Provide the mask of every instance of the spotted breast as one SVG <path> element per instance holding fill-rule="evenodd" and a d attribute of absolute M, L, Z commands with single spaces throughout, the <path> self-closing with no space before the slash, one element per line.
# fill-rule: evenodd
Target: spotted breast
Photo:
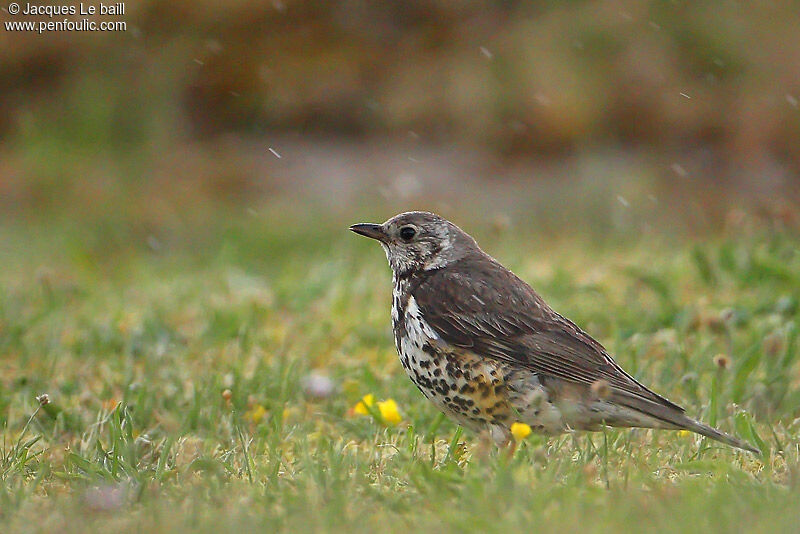
<path fill-rule="evenodd" d="M 516 421 L 526 422 L 540 432 L 551 434 L 563 432 L 565 428 L 560 412 L 550 400 L 547 392 L 533 373 L 499 361 L 480 357 L 468 351 L 448 346 L 426 321 L 412 293 L 413 279 L 395 279 L 393 294 L 392 321 L 396 347 L 403 367 L 418 389 L 442 411 L 462 425 L 475 431 L 488 431 L 495 440 L 504 441 L 510 439 L 509 426 Z"/>

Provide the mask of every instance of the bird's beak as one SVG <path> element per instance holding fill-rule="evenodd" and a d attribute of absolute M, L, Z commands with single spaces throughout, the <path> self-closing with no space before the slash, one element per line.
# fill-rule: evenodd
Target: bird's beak
<path fill-rule="evenodd" d="M 380 224 L 368 223 L 359 223 L 351 226 L 349 229 L 354 232 L 361 235 L 384 242 L 385 242 L 387 236 L 383 228 Z"/>

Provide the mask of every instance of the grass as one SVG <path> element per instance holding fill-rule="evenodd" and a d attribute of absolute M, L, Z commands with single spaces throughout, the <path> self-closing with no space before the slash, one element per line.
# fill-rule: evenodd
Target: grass
<path fill-rule="evenodd" d="M 524 226 L 494 233 L 478 221 L 468 226 L 493 254 L 530 282 L 559 310 L 601 340 L 624 366 L 648 385 L 687 407 L 689 413 L 760 445 L 766 454 L 759 459 L 692 435 L 641 430 L 526 438 L 512 459 L 441 417 L 405 377 L 394 352 L 389 323 L 390 276 L 380 249 L 343 231 L 350 219 L 288 225 L 279 217 L 246 218 L 216 216 L 190 232 L 150 235 L 121 224 L 8 223 L 0 229 L 3 267 L 0 282 L 0 531 L 159 531 L 232 529 L 390 531 L 424 530 L 687 531 L 777 532 L 792 529 L 800 510 L 798 467 L 800 428 L 800 375 L 797 334 L 800 258 L 797 235 L 780 229 L 752 228 L 700 241 L 659 237 L 547 240 Z M 357 416 L 352 408 L 367 393 L 397 402 L 403 419 L 399 425 L 383 425 L 379 412 Z M 332 379 L 336 391 L 322 399 L 310 396 L 303 387 L 312 370 Z"/>

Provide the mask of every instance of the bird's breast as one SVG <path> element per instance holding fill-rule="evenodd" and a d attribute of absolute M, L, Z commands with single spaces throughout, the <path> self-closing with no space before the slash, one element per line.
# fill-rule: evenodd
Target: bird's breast
<path fill-rule="evenodd" d="M 478 423 L 497 422 L 510 416 L 508 404 L 505 400 L 504 377 L 505 371 L 498 362 L 482 358 L 449 345 L 430 327 L 412 295 L 408 294 L 402 286 L 397 286 L 394 293 L 392 315 L 396 346 L 402 365 L 411 379 L 422 393 L 442 410 L 462 424 L 473 427 Z"/>
<path fill-rule="evenodd" d="M 556 412 L 542 419 L 553 410 L 540 410 L 540 403 L 550 406 L 545 393 L 535 377 L 507 363 L 479 355 L 459 347 L 449 345 L 427 322 L 414 297 L 402 283 L 397 283 L 393 293 L 392 320 L 396 347 L 403 368 L 420 391 L 440 409 L 461 424 L 476 429 L 489 425 L 509 426 L 519 415 L 533 426 L 553 433 L 561 428 L 560 418 Z"/>
<path fill-rule="evenodd" d="M 407 289 L 404 283 L 395 284 L 393 294 L 392 321 L 396 347 L 403 367 L 410 373 L 411 368 L 421 367 L 425 368 L 432 365 L 436 357 L 435 351 L 430 350 L 431 343 L 440 339 L 438 335 L 425 320 L 414 298 Z"/>

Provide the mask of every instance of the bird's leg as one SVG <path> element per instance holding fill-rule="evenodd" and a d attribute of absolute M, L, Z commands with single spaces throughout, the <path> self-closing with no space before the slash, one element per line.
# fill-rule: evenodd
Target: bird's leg
<path fill-rule="evenodd" d="M 476 447 L 474 452 L 477 457 L 484 458 L 488 458 L 491 450 L 494 445 L 494 441 L 492 437 L 491 432 L 488 428 L 478 434 L 478 439 Z"/>
<path fill-rule="evenodd" d="M 490 426 L 490 428 L 488 433 L 500 449 L 504 451 L 508 459 L 513 458 L 517 447 L 517 442 L 509 430 L 497 425 Z"/>
<path fill-rule="evenodd" d="M 513 458 L 517 448 L 517 441 L 513 437 L 507 441 L 507 442 L 504 446 L 505 448 L 505 452 L 508 458 L 509 459 Z"/>

